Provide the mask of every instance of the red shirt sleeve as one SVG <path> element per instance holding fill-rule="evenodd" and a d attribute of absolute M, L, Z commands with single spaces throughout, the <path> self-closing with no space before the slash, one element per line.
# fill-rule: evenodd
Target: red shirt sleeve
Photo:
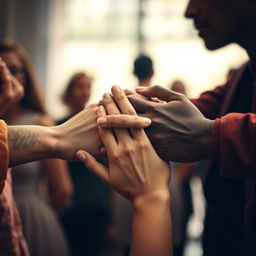
<path fill-rule="evenodd" d="M 215 120 L 212 132 L 212 140 L 214 148 L 216 158 L 220 165 L 222 175 L 227 177 L 231 177 L 242 176 L 247 177 L 256 178 L 256 114 L 250 113 L 246 114 L 236 113 L 231 113 Z"/>
<path fill-rule="evenodd" d="M 218 115 L 220 111 L 226 91 L 227 87 L 227 85 L 224 85 L 217 87 L 213 90 L 202 93 L 198 99 L 190 99 L 193 104 L 199 109 L 206 118 L 211 119 L 215 119 Z"/>

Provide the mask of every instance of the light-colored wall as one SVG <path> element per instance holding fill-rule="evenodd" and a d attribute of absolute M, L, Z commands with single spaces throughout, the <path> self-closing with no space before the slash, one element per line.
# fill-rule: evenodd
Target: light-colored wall
<path fill-rule="evenodd" d="M 41 82 L 43 88 L 45 87 L 47 74 L 46 68 L 47 58 L 48 39 L 49 17 L 50 0 L 0 0 L 0 38 L 8 38 L 13 40 L 22 45 L 27 51 L 31 59 L 33 65 L 35 69 L 40 82 Z"/>

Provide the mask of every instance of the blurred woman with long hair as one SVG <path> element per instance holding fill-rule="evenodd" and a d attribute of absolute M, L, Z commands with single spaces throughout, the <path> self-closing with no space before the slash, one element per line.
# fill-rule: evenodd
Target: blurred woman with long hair
<path fill-rule="evenodd" d="M 61 212 L 68 202 L 72 192 L 72 187 L 64 161 L 56 159 L 45 160 L 33 162 L 17 166 L 12 169 L 13 187 L 13 191 L 16 203 L 20 214 L 24 235 L 27 241 L 31 255 L 36 256 L 64 256 L 69 255 L 65 237 L 54 211 Z M 48 126 L 55 125 L 51 117 L 46 113 L 43 96 L 28 57 L 24 49 L 17 44 L 9 40 L 0 40 L 0 56 L 6 63 L 11 72 L 20 82 L 24 88 L 24 97 L 14 106 L 8 111 L 4 118 L 9 125 L 35 124 Z M 33 139 L 28 137 L 28 140 Z"/>

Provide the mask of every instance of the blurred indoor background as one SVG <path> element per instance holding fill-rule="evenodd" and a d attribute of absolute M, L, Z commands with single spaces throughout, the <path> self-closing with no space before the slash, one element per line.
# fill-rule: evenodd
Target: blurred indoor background
<path fill-rule="evenodd" d="M 205 49 L 202 41 L 198 37 L 191 21 L 185 19 L 183 15 L 187 0 L 22 0 L 0 0 L 1 5 L 0 12 L 0 37 L 13 39 L 25 47 L 29 53 L 45 91 L 48 111 L 57 118 L 64 114 L 63 104 L 58 100 L 67 80 L 75 71 L 86 70 L 94 77 L 94 83 L 92 95 L 90 102 L 97 101 L 113 84 L 117 84 L 124 88 L 132 88 L 136 87 L 136 81 L 132 73 L 132 64 L 134 59 L 141 51 L 152 57 L 155 65 L 155 74 L 153 83 L 168 87 L 173 80 L 180 79 L 185 82 L 189 97 L 197 97 L 202 90 L 210 89 L 225 80 L 228 70 L 239 66 L 246 58 L 245 52 L 234 45 L 212 52 Z"/>
<path fill-rule="evenodd" d="M 10 38 L 23 46 L 29 54 L 45 93 L 48 112 L 57 119 L 65 115 L 65 109 L 60 100 L 60 96 L 66 86 L 66 82 L 72 74 L 78 71 L 84 71 L 93 76 L 94 80 L 90 102 L 95 102 L 99 100 L 104 92 L 109 91 L 113 84 L 117 84 L 124 88 L 134 89 L 138 84 L 133 74 L 133 62 L 137 55 L 141 53 L 148 54 L 154 60 L 155 75 L 152 83 L 168 87 L 175 80 L 180 79 L 187 85 L 187 93 L 189 97 L 196 97 L 202 92 L 224 82 L 230 69 L 236 68 L 246 60 L 246 53 L 234 44 L 213 52 L 206 50 L 202 41 L 198 36 L 191 21 L 185 19 L 183 15 L 188 0 L 0 0 L 0 38 Z M 195 211 L 189 223 L 188 230 L 190 239 L 186 249 L 186 256 L 201 256 L 200 239 L 204 214 L 204 201 L 200 179 L 194 178 L 191 183 Z"/>

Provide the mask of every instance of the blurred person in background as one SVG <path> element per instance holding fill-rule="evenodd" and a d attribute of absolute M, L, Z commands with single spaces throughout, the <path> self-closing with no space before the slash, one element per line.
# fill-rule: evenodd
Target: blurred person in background
<path fill-rule="evenodd" d="M 141 54 L 134 60 L 133 67 L 133 73 L 137 79 L 138 81 L 138 86 L 143 86 L 147 87 L 151 85 L 151 81 L 154 75 L 153 61 L 152 61 L 151 57 L 147 56 L 148 55 Z"/>
<path fill-rule="evenodd" d="M 69 255 L 67 243 L 63 232 L 55 212 L 60 213 L 66 206 L 72 193 L 72 187 L 65 162 L 58 159 L 45 159 L 47 160 L 37 161 L 20 165 L 13 168 L 11 172 L 13 180 L 13 193 L 20 215 L 24 233 L 31 255 L 36 256 L 46 256 Z M 11 72 L 24 87 L 24 97 L 11 108 L 8 111 L 3 117 L 8 125 L 33 125 L 54 126 L 53 120 L 45 111 L 42 94 L 40 87 L 35 77 L 34 72 L 24 48 L 9 40 L 0 40 L 0 55 L 6 63 Z"/>
<path fill-rule="evenodd" d="M 91 256 L 95 256 L 99 255 L 103 247 L 103 243 L 107 233 L 111 233 L 111 203 L 110 190 L 107 186 L 85 167 L 82 162 L 74 162 L 68 161 L 69 172 L 74 188 L 74 192 L 71 203 L 67 209 L 61 214 L 61 219 L 71 250 L 73 256 L 82 256 L 86 255 Z M 62 101 L 68 108 L 69 115 L 58 121 L 58 124 L 61 124 L 78 113 L 83 110 L 90 97 L 92 84 L 93 80 L 90 76 L 83 72 L 79 72 L 72 75 L 68 82 L 65 90 L 62 96 Z M 104 159 L 98 159 L 99 162 L 104 163 Z"/>

